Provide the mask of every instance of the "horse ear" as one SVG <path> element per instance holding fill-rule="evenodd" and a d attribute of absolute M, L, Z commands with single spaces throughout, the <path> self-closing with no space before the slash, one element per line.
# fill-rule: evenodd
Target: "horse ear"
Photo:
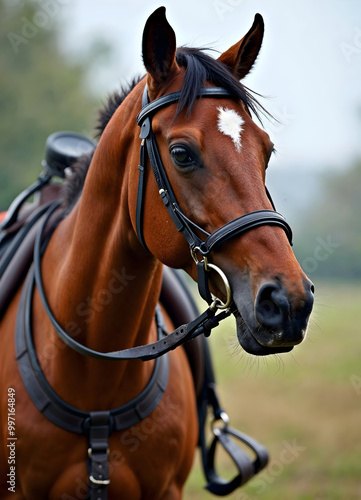
<path fill-rule="evenodd" d="M 174 31 L 168 22 L 165 15 L 166 10 L 165 7 L 160 7 L 151 14 L 146 23 L 143 34 L 142 47 L 143 62 L 148 73 L 148 85 L 151 91 L 160 85 L 169 77 L 170 73 L 178 68 L 175 58 L 176 48 L 176 39 Z"/>
<path fill-rule="evenodd" d="M 260 14 L 256 14 L 251 28 L 243 38 L 220 56 L 218 60 L 227 66 L 239 81 L 240 80 L 245 77 L 250 71 L 257 57 L 261 47 L 264 33 L 264 24 L 262 16 Z"/>

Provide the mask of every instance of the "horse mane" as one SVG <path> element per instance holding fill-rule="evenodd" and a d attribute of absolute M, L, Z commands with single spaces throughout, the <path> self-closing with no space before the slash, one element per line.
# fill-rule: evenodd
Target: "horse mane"
<path fill-rule="evenodd" d="M 176 117 L 185 109 L 187 109 L 187 115 L 190 116 L 194 104 L 197 98 L 198 93 L 207 81 L 217 86 L 222 87 L 231 92 L 235 99 L 244 103 L 248 111 L 253 113 L 262 124 L 261 115 L 271 116 L 254 96 L 255 93 L 242 84 L 231 72 L 226 66 L 206 53 L 204 49 L 185 47 L 181 47 L 177 49 L 176 58 L 177 64 L 181 67 L 186 68 L 181 95 L 178 104 Z"/>
<path fill-rule="evenodd" d="M 122 103 L 128 95 L 141 80 L 144 77 L 136 77 L 129 83 L 121 87 L 120 91 L 116 91 L 108 97 L 106 105 L 98 111 L 98 123 L 96 127 L 97 132 L 95 137 L 100 137 L 117 109 Z"/>
<path fill-rule="evenodd" d="M 68 209 L 73 206 L 81 194 L 93 155 L 93 153 L 81 155 L 75 162 L 72 167 L 72 174 L 64 183 L 62 191 L 63 203 L 64 208 Z M 104 106 L 98 110 L 98 114 L 95 138 L 100 138 L 106 127 L 117 109 L 122 103 L 128 95 L 139 82 L 142 78 L 140 77 L 133 79 L 130 83 L 124 86 L 121 86 L 120 90 L 109 95 Z"/>
<path fill-rule="evenodd" d="M 198 94 L 207 81 L 217 86 L 222 87 L 231 92 L 235 99 L 244 103 L 248 111 L 253 113 L 261 122 L 260 114 L 271 116 L 256 99 L 253 92 L 238 81 L 227 67 L 206 53 L 204 49 L 185 47 L 177 48 L 176 59 L 178 65 L 186 69 L 180 98 L 178 102 L 176 117 L 186 109 L 188 118 L 191 113 Z M 93 154 L 80 156 L 73 166 L 73 172 L 70 178 L 65 181 L 63 190 L 64 206 L 69 209 L 74 204 L 81 194 Z M 104 107 L 99 110 L 96 128 L 96 138 L 100 137 L 117 109 L 143 77 L 139 77 L 134 79 L 127 85 L 121 87 L 120 91 L 115 92 L 109 96 Z"/>

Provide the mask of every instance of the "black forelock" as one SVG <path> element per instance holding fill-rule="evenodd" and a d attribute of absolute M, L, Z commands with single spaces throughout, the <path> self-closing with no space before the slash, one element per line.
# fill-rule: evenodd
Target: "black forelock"
<path fill-rule="evenodd" d="M 237 80 L 226 66 L 206 53 L 204 49 L 182 47 L 177 49 L 176 60 L 179 66 L 186 69 L 180 98 L 178 104 L 176 116 L 186 110 L 189 117 L 200 90 L 204 87 L 206 82 L 213 84 L 218 87 L 222 87 L 231 92 L 235 99 L 244 103 L 248 111 L 250 111 L 261 121 L 260 114 L 269 115 L 262 105 L 258 102 L 250 90 Z M 73 205 L 81 193 L 87 172 L 93 155 L 85 155 L 76 162 L 73 168 L 74 174 L 64 185 L 64 202 L 67 207 Z M 138 84 L 142 77 L 133 79 L 130 83 L 108 97 L 106 105 L 99 110 L 96 136 L 100 137 L 117 109 L 134 87 Z"/>
<path fill-rule="evenodd" d="M 226 66 L 206 53 L 204 49 L 186 47 L 182 47 L 177 49 L 176 58 L 177 64 L 181 67 L 186 68 L 182 90 L 177 110 L 177 116 L 186 108 L 188 115 L 190 114 L 199 92 L 206 82 L 211 83 L 218 87 L 222 87 L 231 92 L 235 99 L 243 102 L 248 110 L 251 111 L 261 122 L 260 114 L 270 115 L 257 100 L 248 88 L 239 81 L 236 78 Z"/>
<path fill-rule="evenodd" d="M 64 205 L 67 209 L 76 202 L 82 191 L 93 155 L 93 153 L 88 154 L 84 154 L 76 160 L 72 168 L 72 176 L 64 182 L 63 190 Z M 113 94 L 109 95 L 106 103 L 98 112 L 98 118 L 96 128 L 95 126 L 96 133 L 95 137 L 99 139 L 117 109 L 136 85 L 138 84 L 141 79 L 139 76 L 139 78 L 135 78 L 127 85 L 121 87 L 119 91 L 115 91 Z"/>

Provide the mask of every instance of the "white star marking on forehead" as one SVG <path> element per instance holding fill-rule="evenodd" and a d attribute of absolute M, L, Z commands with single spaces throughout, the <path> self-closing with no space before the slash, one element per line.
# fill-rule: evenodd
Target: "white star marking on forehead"
<path fill-rule="evenodd" d="M 218 107 L 218 122 L 217 120 L 218 129 L 220 132 L 230 137 L 234 144 L 237 152 L 240 152 L 241 148 L 241 133 L 243 130 L 242 126 L 244 122 L 243 118 L 236 112 L 234 110 L 221 107 Z"/>

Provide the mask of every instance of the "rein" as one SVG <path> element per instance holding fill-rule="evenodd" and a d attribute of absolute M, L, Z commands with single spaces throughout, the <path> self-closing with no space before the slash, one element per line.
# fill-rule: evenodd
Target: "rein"
<path fill-rule="evenodd" d="M 44 242 L 44 236 L 47 224 L 52 215 L 58 208 L 60 202 L 56 202 L 50 206 L 48 210 L 37 235 L 34 248 L 34 268 L 35 282 L 45 311 L 59 337 L 70 347 L 78 353 L 95 359 L 106 360 L 123 360 L 140 359 L 144 361 L 158 358 L 169 351 L 202 334 L 209 336 L 211 330 L 219 324 L 219 321 L 231 314 L 228 309 L 216 315 L 217 310 L 219 307 L 215 299 L 210 307 L 193 321 L 187 324 L 181 326 L 165 337 L 153 343 L 117 351 L 106 352 L 106 353 L 93 350 L 83 345 L 78 342 L 64 330 L 57 320 L 47 300 L 42 279 L 41 266 L 41 258 L 49 238 L 48 236 Z M 32 301 L 32 294 L 28 294 L 27 301 Z"/>

